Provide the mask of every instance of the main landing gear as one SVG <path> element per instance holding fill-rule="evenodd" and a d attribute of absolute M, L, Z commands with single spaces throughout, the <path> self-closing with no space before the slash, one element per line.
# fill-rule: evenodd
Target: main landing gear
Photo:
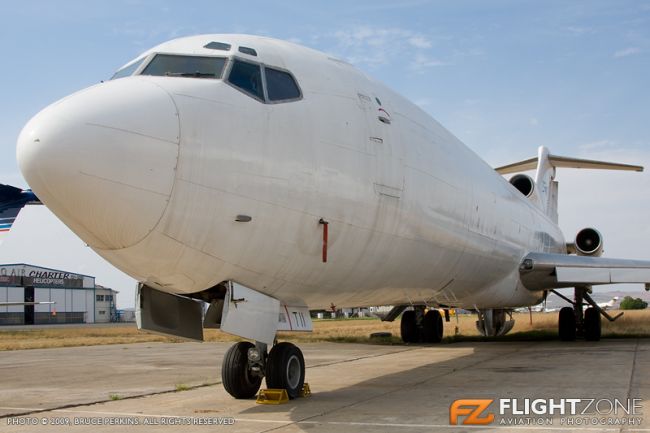
<path fill-rule="evenodd" d="M 572 304 L 572 307 L 564 307 L 559 311 L 558 330 L 559 336 L 562 341 L 574 341 L 578 337 L 583 338 L 588 341 L 599 341 L 601 337 L 601 315 L 612 322 L 619 318 L 624 313 L 620 313 L 616 316 L 612 317 L 599 307 L 595 301 L 590 297 L 591 287 L 587 286 L 575 287 L 573 301 L 553 289 L 552 292 Z M 583 311 L 584 302 L 591 306 Z"/>
<path fill-rule="evenodd" d="M 402 315 L 400 328 L 402 340 L 407 343 L 415 343 L 419 342 L 430 343 L 437 343 L 442 340 L 443 332 L 443 322 L 441 314 L 436 308 L 425 312 L 424 306 L 416 306 L 414 310 L 404 311 Z"/>
<path fill-rule="evenodd" d="M 291 343 L 285 342 L 275 344 L 267 355 L 267 344 L 261 343 L 239 342 L 232 346 L 225 354 L 222 366 L 222 382 L 224 387 L 229 394 L 238 399 L 245 399 L 255 397 L 261 385 L 262 380 L 265 376 L 268 389 L 285 389 L 290 399 L 297 398 L 304 386 L 305 374 L 305 365 L 304 358 L 300 349 Z"/>

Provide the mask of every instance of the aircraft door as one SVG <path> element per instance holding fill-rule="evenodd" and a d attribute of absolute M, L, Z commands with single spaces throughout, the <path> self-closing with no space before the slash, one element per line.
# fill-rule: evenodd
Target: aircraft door
<path fill-rule="evenodd" d="M 368 145 L 369 152 L 373 155 L 375 162 L 375 170 L 373 182 L 375 191 L 380 195 L 400 199 L 404 188 L 404 176 L 402 148 L 398 141 L 398 134 L 391 113 L 390 106 L 383 100 L 374 95 L 360 92 L 358 96 L 360 105 L 365 112 L 367 125 Z"/>

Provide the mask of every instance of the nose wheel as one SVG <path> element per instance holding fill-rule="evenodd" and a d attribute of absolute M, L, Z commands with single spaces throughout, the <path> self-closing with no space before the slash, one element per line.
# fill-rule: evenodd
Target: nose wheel
<path fill-rule="evenodd" d="M 257 393 L 260 387 L 262 379 L 262 375 L 254 371 L 249 364 L 248 353 L 250 349 L 254 349 L 255 345 L 249 342 L 239 342 L 232 346 L 225 354 L 222 366 L 222 383 L 225 389 L 229 394 L 238 399 L 246 399 L 254 397 Z"/>
<path fill-rule="evenodd" d="M 275 345 L 270 352 L 266 364 L 266 380 L 268 389 L 285 389 L 290 399 L 297 398 L 304 386 L 305 374 L 305 364 L 303 355 L 300 349 L 296 346 L 287 342 L 283 342 Z"/>
<path fill-rule="evenodd" d="M 229 394 L 238 399 L 246 399 L 255 397 L 261 385 L 263 377 L 266 377 L 267 387 L 271 389 L 285 389 L 290 399 L 299 397 L 305 383 L 305 364 L 303 354 L 298 347 L 290 343 L 284 342 L 274 345 L 267 356 L 266 345 L 262 343 L 239 342 L 232 346 L 225 354 L 222 366 L 222 383 L 225 389 Z"/>

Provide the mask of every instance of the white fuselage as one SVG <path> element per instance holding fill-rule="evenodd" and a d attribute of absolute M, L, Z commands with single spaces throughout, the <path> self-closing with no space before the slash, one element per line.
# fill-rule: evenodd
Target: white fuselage
<path fill-rule="evenodd" d="M 171 293 L 194 293 L 229 279 L 284 301 L 303 302 L 311 308 L 377 305 L 422 302 L 467 307 L 511 307 L 538 303 L 542 293 L 526 290 L 519 281 L 518 266 L 529 251 L 566 253 L 565 240 L 556 224 L 443 127 L 416 106 L 342 62 L 294 44 L 250 36 L 210 35 L 176 40 L 152 49 L 149 53 L 184 53 L 243 58 L 290 71 L 299 83 L 303 98 L 294 102 L 265 104 L 243 93 L 224 80 L 172 77 L 133 76 L 105 82 L 53 104 L 30 121 L 19 138 L 18 157 L 24 176 L 41 200 L 92 248 L 117 267 L 142 282 Z M 231 52 L 223 53 L 201 48 L 211 40 L 233 44 Z M 328 221 L 329 240 L 326 263 L 322 262 L 323 228 L 319 219 Z M 255 48 L 259 57 L 252 57 L 236 51 L 239 45 Z M 237 215 L 251 216 L 251 222 L 235 222 Z"/>

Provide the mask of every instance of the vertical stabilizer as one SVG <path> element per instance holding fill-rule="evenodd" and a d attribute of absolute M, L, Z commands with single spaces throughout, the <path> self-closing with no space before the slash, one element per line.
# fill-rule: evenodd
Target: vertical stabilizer
<path fill-rule="evenodd" d="M 551 217 L 549 211 L 553 209 L 557 210 L 557 202 L 551 203 L 553 196 L 557 201 L 557 195 L 552 194 L 552 187 L 555 182 L 554 181 L 556 170 L 550 159 L 550 153 L 547 147 L 541 146 L 538 148 L 537 167 L 535 181 L 537 192 L 539 199 L 539 204 L 544 213 Z"/>

